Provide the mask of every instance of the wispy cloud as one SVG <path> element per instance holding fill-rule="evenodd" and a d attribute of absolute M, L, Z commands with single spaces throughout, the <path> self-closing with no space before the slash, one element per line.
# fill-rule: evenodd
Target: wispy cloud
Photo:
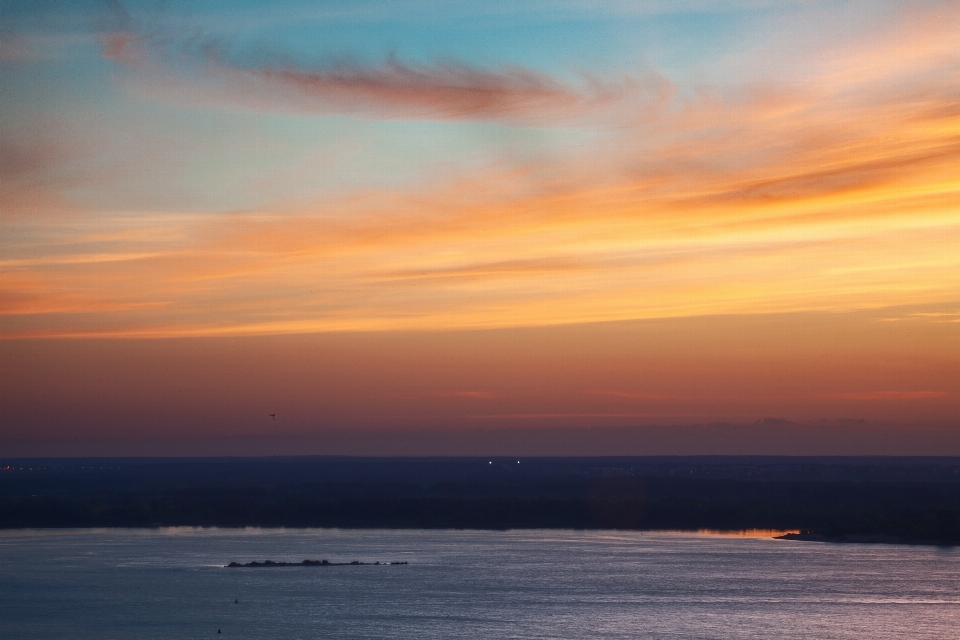
<path fill-rule="evenodd" d="M 37 117 L 28 127 L 24 127 L 15 133 L 0 130 L 0 197 L 0 210 L 5 216 L 22 215 L 42 215 L 54 211 L 75 211 L 79 208 L 62 195 L 63 188 L 92 182 L 93 174 L 81 160 L 85 151 L 93 151 L 95 146 L 78 139 L 61 122 L 51 118 Z"/>
<path fill-rule="evenodd" d="M 665 395 L 656 393 L 640 392 L 628 392 L 612 390 L 592 390 L 587 393 L 594 395 L 618 398 L 650 400 L 656 400 L 673 399 L 673 396 Z"/>
<path fill-rule="evenodd" d="M 650 413 L 612 413 L 608 412 L 594 413 L 574 413 L 523 413 L 501 414 L 482 414 L 469 417 L 480 419 L 567 419 L 590 418 L 658 418 L 669 417 L 664 414 Z M 703 417 L 701 416 L 686 416 L 689 417 Z"/>
<path fill-rule="evenodd" d="M 900 316 L 896 316 L 880 318 L 879 321 L 885 322 L 918 321 L 940 323 L 960 323 L 960 311 L 944 311 L 942 312 L 931 312 L 909 313 Z"/>
<path fill-rule="evenodd" d="M 951 394 L 947 391 L 929 390 L 882 390 L 881 391 L 853 392 L 833 394 L 828 397 L 845 400 L 866 401 L 916 401 L 947 397 Z"/>
<path fill-rule="evenodd" d="M 37 58 L 39 54 L 30 39 L 17 34 L 0 31 L 0 63 L 17 63 L 35 59 Z"/>
<path fill-rule="evenodd" d="M 394 394 L 389 397 L 396 398 L 442 398 L 465 399 L 488 399 L 493 398 L 497 395 L 489 391 L 468 390 L 428 390 Z"/>
<path fill-rule="evenodd" d="M 229 46 L 211 36 L 177 37 L 138 29 L 129 15 L 121 14 L 117 21 L 120 27 L 102 33 L 102 54 L 106 58 L 133 71 L 142 80 L 141 87 L 157 96 L 230 107 L 315 114 L 349 114 L 370 117 L 448 120 L 485 120 L 550 123 L 573 119 L 618 102 L 629 96 L 663 97 L 664 79 L 649 74 L 647 79 L 624 76 L 612 80 L 581 74 L 574 83 L 518 64 L 489 69 L 454 60 L 442 60 L 427 64 L 404 63 L 392 55 L 374 65 L 340 57 L 315 64 L 294 61 L 288 56 L 251 52 L 244 56 L 231 55 Z"/>

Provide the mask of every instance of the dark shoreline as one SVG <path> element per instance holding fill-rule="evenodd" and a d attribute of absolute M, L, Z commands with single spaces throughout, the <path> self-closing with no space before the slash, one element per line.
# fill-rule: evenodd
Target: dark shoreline
<path fill-rule="evenodd" d="M 785 539 L 800 541 L 960 545 L 960 458 L 793 458 L 757 457 L 536 458 L 301 458 L 21 460 L 7 465 L 0 459 L 0 529 L 187 526 L 388 529 L 538 529 L 679 531 L 800 531 Z"/>
<path fill-rule="evenodd" d="M 848 533 L 841 535 L 830 535 L 819 533 L 788 533 L 771 537 L 769 539 L 805 542 L 815 542 L 835 544 L 887 544 L 916 546 L 960 547 L 960 540 L 915 539 L 879 534 Z M 431 528 L 458 531 L 566 530 L 579 531 L 635 531 L 641 533 L 703 533 L 704 529 L 633 529 L 611 528 L 526 527 L 506 528 L 458 527 L 442 528 Z M 5 527 L 0 530 L 15 531 L 52 531 L 64 529 L 157 529 L 181 526 L 198 528 L 241 529 L 261 526 L 256 525 L 171 525 L 152 524 L 143 526 L 49 527 Z M 403 565 L 409 562 L 365 562 L 355 561 L 339 563 L 324 561 L 279 562 L 267 560 L 262 562 L 239 563 L 233 562 L 223 566 L 232 568 L 320 566 L 383 565 Z M 733 529 L 729 530 L 709 530 L 710 534 L 722 535 L 726 534 L 735 535 L 744 533 L 745 529 Z M 388 527 L 357 527 L 352 529 L 361 530 L 372 528 L 390 530 L 428 529 L 421 527 Z M 275 528 L 288 529 L 309 529 L 326 527 L 294 527 L 284 526 Z M 350 527 L 334 527 L 338 529 L 351 529 Z"/>
<path fill-rule="evenodd" d="M 832 536 L 820 533 L 789 533 L 773 537 L 775 539 L 790 540 L 795 541 L 846 544 L 889 544 L 919 546 L 942 546 L 947 547 L 960 546 L 960 541 L 943 541 L 924 539 L 914 539 L 882 534 L 868 534 L 850 533 Z"/>

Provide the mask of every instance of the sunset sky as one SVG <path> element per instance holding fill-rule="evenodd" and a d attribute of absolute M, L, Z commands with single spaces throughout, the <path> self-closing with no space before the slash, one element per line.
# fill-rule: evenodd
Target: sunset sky
<path fill-rule="evenodd" d="M 510 2 L 290 2 L 0 2 L 0 451 L 50 452 L 64 441 L 107 442 L 403 429 L 435 430 L 744 423 L 773 418 L 840 429 L 857 420 L 907 432 L 960 431 L 960 2 L 702 0 Z"/>

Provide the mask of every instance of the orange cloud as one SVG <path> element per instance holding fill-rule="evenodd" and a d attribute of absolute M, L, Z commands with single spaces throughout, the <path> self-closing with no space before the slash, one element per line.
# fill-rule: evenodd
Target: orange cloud
<path fill-rule="evenodd" d="M 594 390 L 588 392 L 592 395 L 631 399 L 657 400 L 672 399 L 672 397 L 667 395 L 655 393 L 633 392 L 627 392 L 608 390 Z"/>
<path fill-rule="evenodd" d="M 871 401 L 905 401 L 924 400 L 938 398 L 942 398 L 950 395 L 950 393 L 945 391 L 917 390 L 904 391 L 892 390 L 887 390 L 883 391 L 859 392 L 833 394 L 829 397 L 846 400 Z"/>
<path fill-rule="evenodd" d="M 494 393 L 485 391 L 465 390 L 430 390 L 425 391 L 397 394 L 393 394 L 389 397 L 398 398 L 456 398 L 479 399 L 487 399 L 495 397 Z"/>
<path fill-rule="evenodd" d="M 471 416 L 480 419 L 546 419 L 583 418 L 652 418 L 665 417 L 661 414 L 643 413 L 519 413 L 517 414 L 497 414 L 489 415 L 485 414 L 481 415 Z"/>

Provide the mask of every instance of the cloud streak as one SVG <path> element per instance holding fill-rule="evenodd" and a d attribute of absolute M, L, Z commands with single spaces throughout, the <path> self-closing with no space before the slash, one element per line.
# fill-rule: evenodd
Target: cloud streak
<path fill-rule="evenodd" d="M 830 397 L 843 400 L 868 401 L 917 401 L 928 400 L 947 397 L 951 394 L 945 391 L 923 390 L 884 390 L 882 391 L 858 392 L 841 393 L 831 395 Z"/>
<path fill-rule="evenodd" d="M 579 90 L 545 74 L 521 67 L 488 71 L 457 62 L 412 66 L 389 59 L 378 66 L 366 67 L 355 64 L 341 64 L 318 70 L 306 70 L 295 68 L 269 68 L 244 71 L 269 87 L 288 91 L 317 100 L 318 111 L 326 110 L 343 113 L 368 111 L 390 113 L 402 116 L 447 119 L 551 119 L 577 116 L 592 108 L 608 104 L 622 97 L 625 89 L 593 81 L 589 91 Z"/>
<path fill-rule="evenodd" d="M 667 89 L 662 78 L 654 77 L 645 86 L 636 78 L 604 79 L 582 74 L 576 84 L 518 64 L 490 70 L 451 59 L 430 64 L 408 64 L 391 55 L 376 65 L 341 59 L 310 66 L 289 60 L 277 63 L 267 61 L 244 63 L 229 54 L 227 46 L 211 37 L 194 37 L 186 40 L 156 35 L 129 27 L 132 21 L 124 18 L 125 28 L 101 34 L 103 57 L 131 70 L 145 82 L 144 89 L 157 95 L 168 94 L 171 88 L 181 100 L 259 110 L 286 111 L 305 114 L 346 114 L 389 119 L 464 120 L 557 123 L 582 117 L 643 92 L 661 94 Z"/>

